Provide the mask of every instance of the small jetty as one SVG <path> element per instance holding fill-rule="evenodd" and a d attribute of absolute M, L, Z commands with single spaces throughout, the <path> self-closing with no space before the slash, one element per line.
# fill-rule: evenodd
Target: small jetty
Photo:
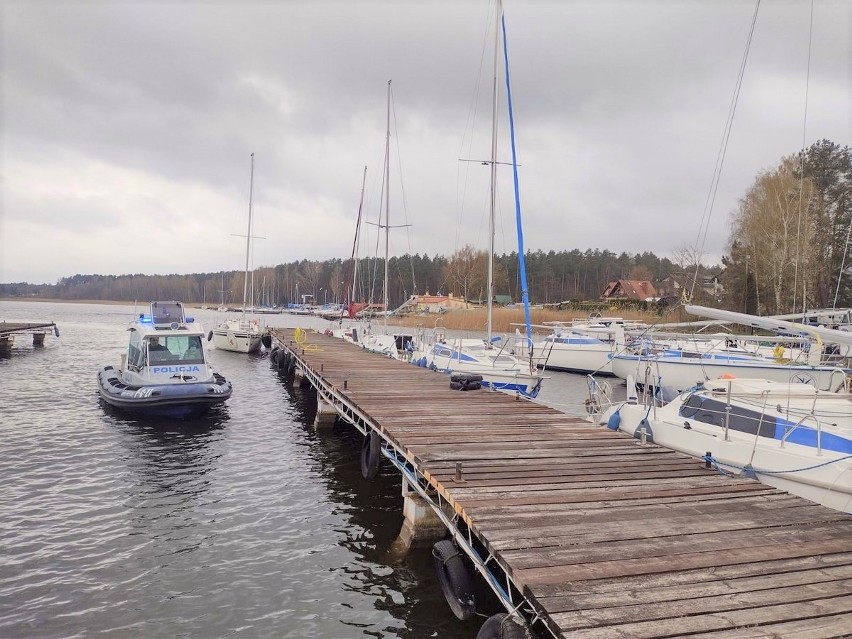
<path fill-rule="evenodd" d="M 45 336 L 48 332 L 52 332 L 58 336 L 58 328 L 55 323 L 31 323 L 9 322 L 0 322 L 0 356 L 10 356 L 15 337 L 17 335 L 31 334 L 33 347 L 43 347 Z"/>
<path fill-rule="evenodd" d="M 371 353 L 340 339 L 296 329 L 275 329 L 271 360 L 280 372 L 317 390 L 317 429 L 345 421 L 365 434 L 361 468 L 367 477 L 380 458 L 395 465 L 402 475 L 405 520 L 401 540 L 445 539 L 448 531 L 469 574 L 480 573 L 505 611 L 540 637 L 580 637 L 590 639 L 697 637 L 714 638 L 790 636 L 812 639 L 848 636 L 852 633 L 852 518 L 744 477 L 730 477 L 706 467 L 704 462 L 508 394 L 488 390 L 452 391 L 447 376 Z M 467 576 L 456 572 L 448 576 L 437 571 L 452 611 L 463 619 L 473 607 L 458 591 Z M 495 625 L 488 620 L 478 638 L 516 635 L 483 634 Z"/>

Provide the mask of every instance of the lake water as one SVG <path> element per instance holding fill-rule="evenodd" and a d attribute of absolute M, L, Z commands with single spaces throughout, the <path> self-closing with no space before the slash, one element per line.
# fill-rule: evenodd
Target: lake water
<path fill-rule="evenodd" d="M 361 478 L 359 460 L 361 435 L 346 425 L 318 434 L 312 429 L 315 396 L 283 383 L 264 357 L 210 350 L 214 366 L 235 385 L 233 395 L 224 406 L 201 419 L 182 422 L 132 419 L 100 403 L 95 377 L 98 366 L 116 362 L 126 345 L 126 327 L 135 314 L 133 306 L 0 302 L 0 321 L 56 321 L 61 337 L 47 336 L 44 348 L 34 349 L 29 336 L 18 337 L 11 356 L 0 362 L 0 637 L 80 637 L 101 634 L 120 637 L 408 637 L 474 638 L 483 618 L 459 623 L 444 601 L 428 549 L 413 551 L 401 560 L 387 554 L 401 527 L 400 476 L 387 463 L 373 482 Z M 539 400 L 578 415 L 587 392 L 584 377 L 551 372 Z M 270 325 L 324 328 L 329 324 L 317 319 L 280 315 L 263 317 Z M 191 311 L 209 330 L 218 318 L 213 311 Z"/>

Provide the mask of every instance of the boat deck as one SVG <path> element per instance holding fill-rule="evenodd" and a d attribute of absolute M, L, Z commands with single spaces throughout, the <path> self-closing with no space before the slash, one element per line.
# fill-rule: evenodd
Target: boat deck
<path fill-rule="evenodd" d="M 540 635 L 592 639 L 636 637 L 793 637 L 813 639 L 852 635 L 852 516 L 822 507 L 746 478 L 727 477 L 705 467 L 703 462 L 516 397 L 486 390 L 467 392 L 450 390 L 447 376 L 365 351 L 342 340 L 314 333 L 297 342 L 293 329 L 275 329 L 275 343 L 295 354 L 297 366 L 341 416 L 362 428 L 379 432 L 403 472 L 425 483 L 438 505 L 452 508 L 456 539 L 470 538 L 473 543 L 463 549 L 485 568 L 486 578 L 509 595 Z"/>

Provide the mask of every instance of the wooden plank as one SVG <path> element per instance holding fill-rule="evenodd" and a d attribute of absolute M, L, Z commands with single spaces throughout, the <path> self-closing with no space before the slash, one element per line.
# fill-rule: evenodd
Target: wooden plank
<path fill-rule="evenodd" d="M 628 636 L 634 639 L 655 639 L 663 637 L 677 637 L 691 635 L 700 632 L 710 632 L 722 629 L 738 629 L 764 625 L 774 625 L 779 623 L 813 619 L 823 616 L 837 620 L 846 615 L 852 606 L 852 595 L 807 601 L 807 605 L 794 606 L 786 604 L 715 613 L 621 624 L 583 630 L 582 639 L 623 639 Z M 837 634 L 828 636 L 843 636 L 849 632 L 849 627 L 837 626 L 831 630 Z M 559 622 L 558 615 L 554 615 L 554 621 Z"/>
<path fill-rule="evenodd" d="M 827 531 L 837 528 L 848 532 L 847 519 L 842 513 L 830 514 L 817 507 L 802 506 L 801 508 L 750 512 L 716 509 L 712 516 L 700 518 L 691 513 L 647 520 L 619 518 L 617 512 L 612 516 L 608 513 L 589 515 L 580 523 L 557 525 L 553 522 L 531 523 L 526 518 L 519 521 L 510 516 L 499 530 L 489 526 L 487 537 L 491 544 L 509 549 L 513 548 L 560 546 L 588 547 L 593 544 L 605 543 L 608 549 L 615 550 L 622 546 L 641 546 L 643 540 L 658 540 L 656 545 L 675 543 L 678 537 L 698 543 L 699 535 L 722 534 L 727 538 L 734 538 L 739 534 L 753 536 L 756 530 L 762 535 L 773 535 L 798 532 L 805 523 L 811 528 Z M 732 504 L 724 504 L 731 510 Z M 509 527 L 515 521 L 517 525 Z"/>
<path fill-rule="evenodd" d="M 852 564 L 846 564 L 809 570 L 776 573 L 768 580 L 764 575 L 731 579 L 717 579 L 690 584 L 681 584 L 652 587 L 634 587 L 616 592 L 592 593 L 587 591 L 569 596 L 539 597 L 540 600 L 551 613 L 616 608 L 628 605 L 634 606 L 672 601 L 689 600 L 707 597 L 740 593 L 750 593 L 777 588 L 790 587 L 852 579 Z"/>
<path fill-rule="evenodd" d="M 704 500 L 690 497 L 676 498 L 672 501 L 641 501 L 612 504 L 563 504 L 542 506 L 536 505 L 511 507 L 469 508 L 469 512 L 480 522 L 488 524 L 489 531 L 501 531 L 505 529 L 535 525 L 545 528 L 551 526 L 572 535 L 595 535 L 590 527 L 602 523 L 640 521 L 656 526 L 664 526 L 663 520 L 680 517 L 678 524 L 685 533 L 697 526 L 704 528 L 706 523 L 701 521 L 721 512 L 731 512 L 733 500 L 737 500 L 735 507 L 757 511 L 778 509 L 790 506 L 803 506 L 800 499 L 774 491 L 755 494 L 737 494 L 720 499 L 712 494 Z M 542 517 L 543 512 L 547 513 L 546 521 Z M 683 530 L 684 525 L 691 527 Z"/>
<path fill-rule="evenodd" d="M 551 616 L 561 627 L 569 627 L 573 630 L 623 624 L 634 624 L 639 622 L 727 612 L 735 612 L 762 607 L 785 605 L 792 607 L 806 608 L 811 601 L 848 595 L 852 590 L 852 578 L 834 580 L 773 588 L 680 599 L 622 606 L 589 609 L 573 612 L 554 612 Z"/>
<path fill-rule="evenodd" d="M 818 554 L 843 552 L 849 549 L 849 538 L 841 539 L 822 540 L 806 548 L 793 544 L 733 549 L 725 553 L 711 552 L 681 554 L 674 557 L 660 556 L 614 561 L 606 561 L 577 565 L 564 565 L 516 570 L 512 570 L 512 574 L 522 583 L 531 585 L 552 583 L 570 580 L 603 579 L 617 577 L 631 577 L 651 573 L 658 573 L 699 568 L 708 568 L 724 565 L 808 556 Z"/>
<path fill-rule="evenodd" d="M 537 591 L 541 598 L 577 597 L 609 594 L 623 601 L 632 598 L 634 592 L 645 591 L 653 593 L 657 590 L 671 587 L 682 588 L 696 585 L 701 588 L 706 588 L 715 583 L 725 584 L 753 577 L 765 578 L 771 587 L 779 575 L 790 574 L 800 574 L 840 566 L 852 566 L 852 552 L 841 552 L 762 561 L 760 562 L 714 566 L 708 569 L 704 568 L 646 574 L 634 576 L 628 583 L 623 579 L 619 578 L 590 581 L 568 581 L 538 586 Z"/>
<path fill-rule="evenodd" d="M 832 639 L 852 636 L 852 613 L 842 613 L 835 615 L 829 615 L 781 623 L 766 624 L 756 627 L 741 627 L 734 630 L 722 630 L 713 632 L 690 635 L 693 639 L 765 639 L 769 637 L 783 639 Z"/>
<path fill-rule="evenodd" d="M 634 538 L 618 542 L 588 544 L 584 543 L 571 547 L 563 547 L 535 539 L 530 540 L 520 547 L 518 541 L 492 542 L 489 538 L 489 549 L 500 551 L 501 556 L 514 567 L 520 569 L 557 566 L 584 565 L 595 562 L 667 557 L 672 562 L 676 562 L 680 556 L 697 553 L 722 552 L 747 549 L 760 550 L 767 544 L 799 543 L 803 544 L 826 540 L 842 540 L 848 533 L 848 527 L 841 523 L 832 525 L 800 527 L 786 526 L 768 530 L 757 527 L 747 530 L 708 533 L 666 537 L 662 540 L 654 538 Z"/>

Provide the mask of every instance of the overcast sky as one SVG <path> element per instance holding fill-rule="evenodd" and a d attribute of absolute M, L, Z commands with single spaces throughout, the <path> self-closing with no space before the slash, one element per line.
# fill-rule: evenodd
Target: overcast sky
<path fill-rule="evenodd" d="M 254 196 L 255 265 L 350 256 L 364 170 L 367 165 L 365 214 L 375 222 L 379 213 L 385 144 L 387 81 L 394 81 L 389 223 L 412 225 L 390 232 L 390 253 L 451 254 L 465 244 L 487 248 L 488 167 L 471 161 L 490 157 L 490 104 L 494 6 L 489 0 L 180 2 L 2 0 L 2 210 L 0 214 L 0 282 L 51 283 L 71 274 L 182 273 L 243 269 L 251 153 L 255 153 Z M 755 7 L 754 0 L 505 1 L 526 249 L 539 250 L 604 249 L 667 255 L 696 242 Z M 725 251 L 731 212 L 759 172 L 822 137 L 847 146 L 852 138 L 852 2 L 816 0 L 808 77 L 810 0 L 762 0 L 704 251 L 717 259 Z M 498 169 L 497 253 L 516 250 L 511 167 Z M 510 162 L 504 90 L 501 84 L 498 161 Z M 375 228 L 371 239 L 360 248 L 362 257 L 375 252 Z"/>

